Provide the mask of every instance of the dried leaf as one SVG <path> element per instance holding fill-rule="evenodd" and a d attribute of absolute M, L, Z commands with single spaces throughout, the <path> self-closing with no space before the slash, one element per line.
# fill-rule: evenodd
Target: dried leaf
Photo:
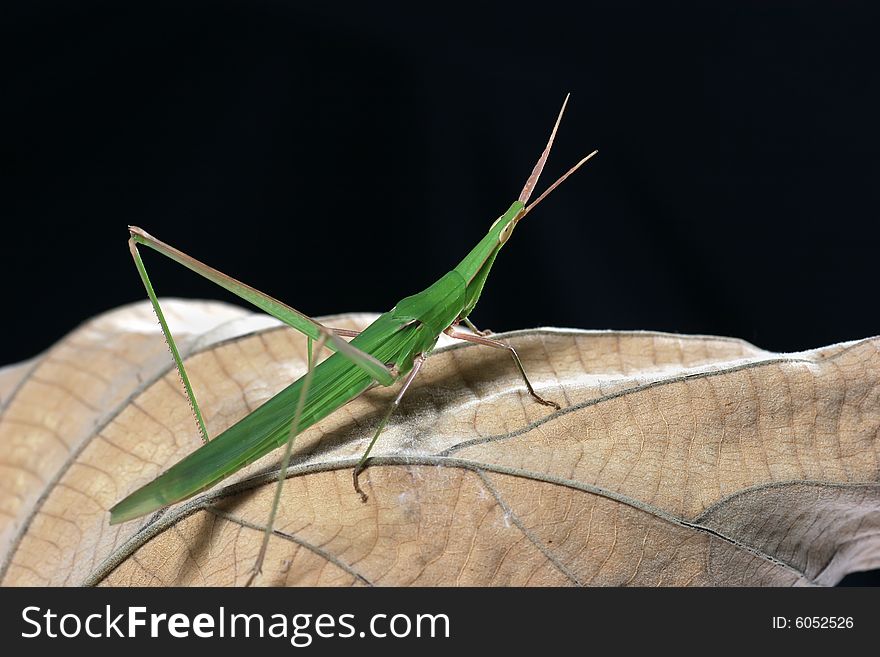
<path fill-rule="evenodd" d="M 564 405 L 555 413 L 528 398 L 507 354 L 475 345 L 455 344 L 438 348 L 380 440 L 372 465 L 360 478 L 371 499 L 364 505 L 352 489 L 351 471 L 395 389 L 372 390 L 300 436 L 260 585 L 833 585 L 851 571 L 880 567 L 880 339 L 873 338 L 795 354 L 771 354 L 738 340 L 714 337 L 553 329 L 508 333 L 540 393 Z M 111 527 L 107 508 L 199 446 L 199 436 L 149 307 L 143 303 L 99 316 L 32 362 L 0 371 L 0 451 L 4 473 L 0 490 L 0 573 L 3 585 L 241 585 L 248 576 L 261 540 L 279 454 L 271 454 L 206 493 L 155 516 Z M 305 371 L 305 340 L 286 328 L 223 304 L 167 301 L 168 311 L 213 436 Z M 355 328 L 369 323 L 370 316 L 352 315 L 330 319 L 333 326 Z"/>

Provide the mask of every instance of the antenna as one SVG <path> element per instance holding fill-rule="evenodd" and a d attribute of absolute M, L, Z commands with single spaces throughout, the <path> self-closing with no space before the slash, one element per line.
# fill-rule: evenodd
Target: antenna
<path fill-rule="evenodd" d="M 557 187 L 589 160 L 599 152 L 595 150 L 582 159 L 549 187 L 532 203 L 526 207 L 517 219 L 517 221 L 521 220 L 525 215 L 535 207 L 543 200 Z"/>
<path fill-rule="evenodd" d="M 520 194 L 519 201 L 526 205 L 541 174 L 552 147 L 553 143 L 570 95 L 569 92 L 566 96 L 547 144 Z"/>

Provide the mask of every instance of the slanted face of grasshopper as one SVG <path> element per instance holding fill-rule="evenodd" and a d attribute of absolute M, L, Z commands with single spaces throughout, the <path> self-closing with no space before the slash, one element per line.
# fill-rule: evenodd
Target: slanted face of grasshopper
<path fill-rule="evenodd" d="M 359 484 L 359 475 L 367 465 L 370 452 L 388 420 L 443 333 L 455 338 L 509 351 L 530 395 L 539 403 L 559 409 L 559 405 L 536 394 L 513 347 L 480 334 L 468 319 L 480 296 L 496 256 L 523 217 L 597 151 L 583 158 L 530 205 L 530 198 L 550 152 L 568 98 L 566 97 L 547 144 L 517 200 L 492 225 L 486 235 L 454 269 L 420 293 L 404 298 L 360 333 L 324 326 L 291 307 L 200 262 L 135 227 L 129 227 L 131 252 L 170 348 L 205 444 L 149 483 L 129 495 L 111 509 L 111 524 L 128 521 L 185 499 L 212 486 L 272 450 L 286 444 L 275 497 L 259 557 L 250 580 L 259 573 L 274 522 L 295 436 L 375 385 L 389 386 L 403 379 L 399 393 L 380 422 L 367 449 L 353 471 L 354 489 L 366 503 L 368 497 Z M 309 337 L 310 365 L 306 374 L 210 441 L 194 392 L 138 250 L 138 245 L 149 246 L 237 295 Z M 313 367 L 312 342 L 319 351 L 325 346 L 336 353 Z M 458 330 L 462 322 L 474 332 Z M 340 338 L 354 337 L 349 343 Z"/>

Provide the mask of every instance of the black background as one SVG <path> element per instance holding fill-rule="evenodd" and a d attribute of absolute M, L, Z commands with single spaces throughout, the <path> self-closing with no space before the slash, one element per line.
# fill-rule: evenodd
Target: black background
<path fill-rule="evenodd" d="M 863 5 L 852 3 L 665 3 L 663 7 L 631 3 L 496 5 L 436 8 L 368 3 L 340 9 L 290 1 L 22 3 L 3 19 L 2 217 L 3 335 L 0 364 L 22 360 L 45 349 L 87 317 L 145 297 L 124 241 L 132 223 L 312 315 L 388 309 L 397 299 L 425 287 L 458 261 L 517 195 L 544 143 L 566 91 L 573 95 L 541 188 L 595 147 L 601 153 L 522 223 L 500 256 L 473 319 L 495 331 L 544 325 L 585 328 L 644 329 L 737 336 L 770 350 L 794 351 L 877 334 L 880 321 L 876 291 L 880 149 L 877 22 Z M 229 298 L 177 266 L 150 257 L 148 265 L 160 295 Z"/>

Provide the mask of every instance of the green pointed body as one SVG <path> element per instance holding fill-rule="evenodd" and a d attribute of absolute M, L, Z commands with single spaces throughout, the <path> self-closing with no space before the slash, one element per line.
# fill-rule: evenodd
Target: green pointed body
<path fill-rule="evenodd" d="M 417 355 L 430 353 L 442 332 L 468 316 L 477 302 L 497 253 L 506 241 L 524 210 L 523 203 L 517 201 L 492 226 L 487 234 L 455 268 L 422 292 L 403 299 L 390 311 L 383 314 L 349 343 L 385 365 L 394 365 L 398 380 L 409 372 Z M 132 493 L 111 509 L 111 524 L 127 521 L 188 498 L 214 485 L 236 471 L 282 445 L 290 437 L 293 412 L 303 386 L 304 377 L 295 381 L 245 417 L 146 485 Z M 364 362 L 354 362 L 337 347 L 337 352 L 316 367 L 305 400 L 297 434 L 357 397 L 377 382 L 374 366 Z M 263 309 L 288 321 L 287 307 L 273 300 L 269 308 L 262 302 Z M 319 338 L 310 326 L 311 320 L 297 312 L 296 321 L 304 323 L 307 336 Z M 159 250 L 187 266 L 180 253 L 164 245 Z M 156 244 L 139 238 L 139 233 L 133 233 L 138 242 L 157 249 Z M 232 290 L 227 280 L 218 278 L 217 282 Z"/>

